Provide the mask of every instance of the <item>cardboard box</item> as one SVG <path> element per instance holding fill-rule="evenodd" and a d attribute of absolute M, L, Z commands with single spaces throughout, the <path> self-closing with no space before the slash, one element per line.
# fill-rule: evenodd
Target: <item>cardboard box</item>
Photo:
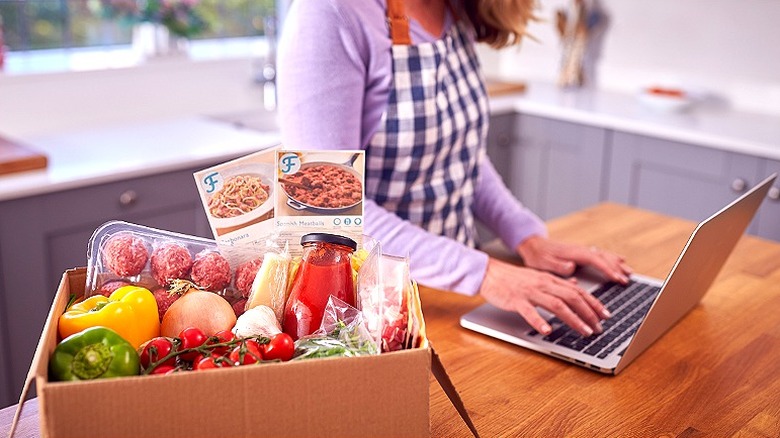
<path fill-rule="evenodd" d="M 239 367 L 205 372 L 187 372 L 170 375 L 117 378 L 79 382 L 49 382 L 48 377 L 48 360 L 57 343 L 57 322 L 71 294 L 82 295 L 86 276 L 84 267 L 65 272 L 58 290 L 34 358 L 30 375 L 35 378 L 40 414 L 40 429 L 42 437 L 90 437 L 123 436 L 187 437 L 212 436 L 238 437 L 263 436 L 429 436 L 429 392 L 432 352 L 425 340 L 424 348 L 388 353 L 376 356 L 351 358 L 334 358 Z"/>

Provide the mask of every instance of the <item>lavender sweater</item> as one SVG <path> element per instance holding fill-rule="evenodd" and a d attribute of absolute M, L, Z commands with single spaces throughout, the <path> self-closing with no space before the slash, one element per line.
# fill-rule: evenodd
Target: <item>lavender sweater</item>
<path fill-rule="evenodd" d="M 295 0 L 285 21 L 279 44 L 278 69 L 279 118 L 282 142 L 287 149 L 364 149 L 379 127 L 380 119 L 386 108 L 392 76 L 391 42 L 386 23 L 386 0 Z M 399 217 L 370 200 L 365 200 L 364 232 L 378 239 L 385 253 L 410 257 L 413 278 L 424 285 L 466 294 L 474 294 L 478 292 L 486 271 L 488 257 L 485 253 L 445 237 L 435 235 Z M 545 235 L 546 231 L 541 220 L 517 201 L 506 187 L 489 160 L 483 160 L 475 195 L 474 212 L 476 217 L 494 231 L 510 249 L 532 235 Z M 411 20 L 411 37 L 414 44 L 430 42 L 440 37 L 427 33 L 416 21 Z M 451 16 L 445 23 L 445 33 L 454 22 Z"/>

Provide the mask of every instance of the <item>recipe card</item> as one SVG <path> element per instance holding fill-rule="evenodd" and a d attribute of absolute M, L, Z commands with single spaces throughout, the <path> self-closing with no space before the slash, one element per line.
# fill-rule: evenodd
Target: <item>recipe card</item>
<path fill-rule="evenodd" d="M 364 178 L 365 151 L 289 151 L 277 146 L 196 172 L 194 176 L 214 238 L 230 259 L 230 247 L 254 245 L 266 247 L 270 239 L 282 248 L 288 242 L 291 255 L 301 255 L 300 238 L 306 233 L 325 232 L 349 237 L 361 245 L 363 229 Z"/>
<path fill-rule="evenodd" d="M 276 152 L 276 198 L 274 223 L 277 232 L 283 240 L 298 243 L 304 234 L 315 232 L 324 232 L 346 236 L 361 244 L 363 232 L 364 179 L 365 151 L 303 151 L 281 150 Z"/>
<path fill-rule="evenodd" d="M 197 185 L 214 238 L 220 246 L 230 246 L 253 243 L 263 241 L 274 233 L 274 225 L 272 220 L 274 216 L 275 160 L 277 147 L 258 152 L 205 169 L 194 174 Z"/>

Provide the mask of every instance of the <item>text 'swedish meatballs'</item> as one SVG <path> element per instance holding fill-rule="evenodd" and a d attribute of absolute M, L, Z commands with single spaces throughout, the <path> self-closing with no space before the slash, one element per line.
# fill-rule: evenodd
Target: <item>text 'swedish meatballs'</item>
<path fill-rule="evenodd" d="M 154 249 L 151 256 L 151 263 L 152 276 L 159 285 L 164 286 L 171 280 L 187 278 L 193 265 L 193 260 L 188 249 L 179 244 L 171 242 L 166 242 Z"/>
<path fill-rule="evenodd" d="M 106 267 L 115 274 L 121 277 L 131 277 L 140 274 L 146 266 L 149 254 L 143 240 L 130 234 L 118 234 L 109 238 L 105 244 L 103 250 L 103 257 Z"/>
<path fill-rule="evenodd" d="M 215 251 L 204 251 L 195 256 L 195 260 L 192 267 L 191 276 L 192 281 L 198 286 L 209 291 L 220 291 L 226 288 L 231 282 L 231 269 L 228 262 L 222 255 Z"/>
<path fill-rule="evenodd" d="M 235 289 L 245 298 L 250 295 L 253 283 L 262 263 L 262 258 L 257 258 L 241 264 L 236 270 L 235 279 Z"/>

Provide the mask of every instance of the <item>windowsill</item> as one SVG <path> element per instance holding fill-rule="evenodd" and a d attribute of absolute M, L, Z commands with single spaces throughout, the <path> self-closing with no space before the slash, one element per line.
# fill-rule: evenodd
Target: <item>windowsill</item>
<path fill-rule="evenodd" d="M 9 76 L 103 70 L 137 67 L 151 61 L 133 50 L 131 45 L 25 51 L 7 53 L 3 73 Z M 190 40 L 186 55 L 173 55 L 169 58 L 181 57 L 191 61 L 203 61 L 240 58 L 261 58 L 269 51 L 265 37 L 244 37 L 204 40 Z"/>

